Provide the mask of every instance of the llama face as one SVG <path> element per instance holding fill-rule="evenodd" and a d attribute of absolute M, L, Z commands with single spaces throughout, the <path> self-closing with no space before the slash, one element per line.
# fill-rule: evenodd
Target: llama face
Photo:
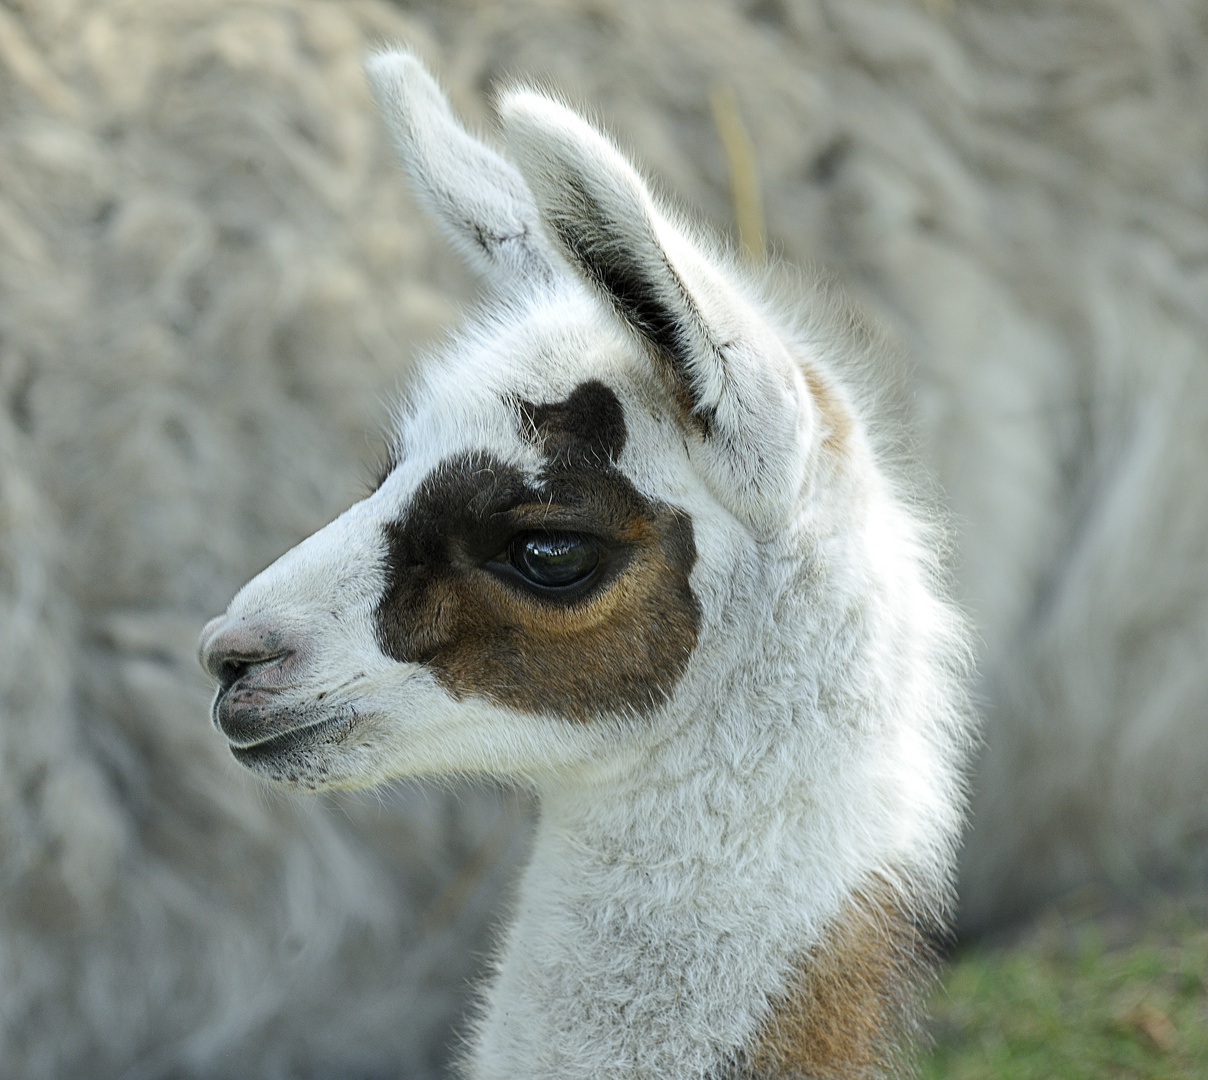
<path fill-rule="evenodd" d="M 689 469 L 679 423 L 641 353 L 592 298 L 569 278 L 565 288 L 507 322 L 484 326 L 444 357 L 434 359 L 398 422 L 391 468 L 376 491 L 241 589 L 227 613 L 208 628 L 202 651 L 221 685 L 213 715 L 240 762 L 275 780 L 302 786 L 360 785 L 400 774 L 482 770 L 528 776 L 615 751 L 627 732 L 645 730 L 679 684 L 696 645 L 702 613 L 690 579 L 698 559 L 693 517 L 708 516 L 713 500 Z"/>
<path fill-rule="evenodd" d="M 203 635 L 202 661 L 221 683 L 213 715 L 241 763 L 276 780 L 305 787 L 356 786 L 403 774 L 482 771 L 532 777 L 587 761 L 617 760 L 691 697 L 693 657 L 723 615 L 718 602 L 735 567 L 748 563 L 783 529 L 801 495 L 815 422 L 804 380 L 780 341 L 710 259 L 655 208 L 641 180 L 606 140 L 564 107 L 532 93 L 513 93 L 502 102 L 504 126 L 520 171 L 464 131 L 415 59 L 398 53 L 376 58 L 369 72 L 422 199 L 486 273 L 497 304 L 427 366 L 398 420 L 392 467 L 376 491 L 251 581 Z"/>

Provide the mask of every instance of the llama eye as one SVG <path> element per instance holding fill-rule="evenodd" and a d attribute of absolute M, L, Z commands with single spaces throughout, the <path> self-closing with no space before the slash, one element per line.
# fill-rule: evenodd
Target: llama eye
<path fill-rule="evenodd" d="M 575 534 L 531 533 L 522 535 L 514 539 L 509 550 L 509 561 L 521 575 L 531 583 L 546 588 L 563 588 L 580 583 L 588 578 L 599 564 L 600 554 L 597 543 L 590 537 Z"/>

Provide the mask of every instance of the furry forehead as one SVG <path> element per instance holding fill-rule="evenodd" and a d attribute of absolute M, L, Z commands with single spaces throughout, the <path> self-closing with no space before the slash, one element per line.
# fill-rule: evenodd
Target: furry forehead
<path fill-rule="evenodd" d="M 603 383 L 620 401 L 629 423 L 669 419 L 674 402 L 654 374 L 642 347 L 604 304 L 567 271 L 564 279 L 556 279 L 523 299 L 491 306 L 471 315 L 443 347 L 426 356 L 394 407 L 391 436 L 390 467 L 406 461 L 409 474 L 461 452 L 485 449 L 530 472 L 538 471 L 542 460 L 529 436 L 523 404 L 541 405 L 565 400 L 584 382 Z"/>

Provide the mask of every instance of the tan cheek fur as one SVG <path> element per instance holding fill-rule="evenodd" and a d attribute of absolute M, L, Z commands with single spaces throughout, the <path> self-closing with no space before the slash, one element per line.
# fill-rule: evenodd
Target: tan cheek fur
<path fill-rule="evenodd" d="M 556 607 L 527 596 L 484 571 L 473 571 L 431 586 L 416 621 L 431 651 L 426 663 L 446 688 L 456 696 L 482 695 L 509 707 L 583 721 L 608 713 L 631 711 L 640 713 L 664 700 L 680 677 L 695 644 L 700 611 L 688 585 L 686 568 L 674 566 L 664 550 L 658 522 L 635 523 L 633 534 L 636 549 L 621 575 L 581 603 Z"/>

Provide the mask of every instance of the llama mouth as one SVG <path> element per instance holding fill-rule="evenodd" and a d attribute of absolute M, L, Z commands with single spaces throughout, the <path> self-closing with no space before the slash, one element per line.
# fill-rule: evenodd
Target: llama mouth
<path fill-rule="evenodd" d="M 301 724 L 249 745 L 230 745 L 230 750 L 237 761 L 251 769 L 289 757 L 297 751 L 323 743 L 336 743 L 352 731 L 356 717 L 347 713 Z"/>

